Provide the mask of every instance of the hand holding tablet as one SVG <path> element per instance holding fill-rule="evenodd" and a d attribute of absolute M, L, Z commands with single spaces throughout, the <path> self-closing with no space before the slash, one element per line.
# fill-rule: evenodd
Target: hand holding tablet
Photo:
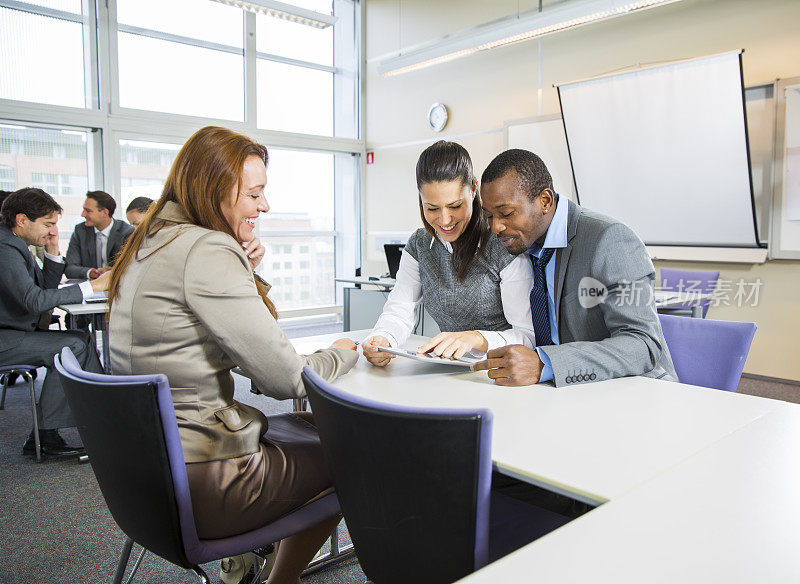
<path fill-rule="evenodd" d="M 484 360 L 487 356 L 483 351 L 479 351 L 474 349 L 464 355 L 459 359 L 446 358 L 437 356 L 429 353 L 421 353 L 385 346 L 380 346 L 376 348 L 381 352 L 392 354 L 423 362 L 469 367 L 474 363 Z"/>

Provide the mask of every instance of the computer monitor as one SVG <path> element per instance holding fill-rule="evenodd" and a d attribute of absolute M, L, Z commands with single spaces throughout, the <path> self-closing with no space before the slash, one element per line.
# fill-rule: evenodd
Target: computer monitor
<path fill-rule="evenodd" d="M 388 265 L 389 277 L 393 279 L 396 277 L 401 257 L 402 251 L 406 244 L 388 243 L 383 245 Z"/>

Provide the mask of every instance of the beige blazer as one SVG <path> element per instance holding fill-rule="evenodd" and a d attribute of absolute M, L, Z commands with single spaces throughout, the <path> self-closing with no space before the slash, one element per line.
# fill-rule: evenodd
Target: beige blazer
<path fill-rule="evenodd" d="M 189 224 L 178 203 L 169 202 L 158 217 L 166 222 L 164 227 L 146 239 L 121 281 L 119 297 L 114 301 L 110 316 L 111 366 L 115 374 L 165 374 L 169 379 L 186 462 L 202 462 L 237 457 L 256 452 L 259 448 L 259 438 L 266 431 L 267 419 L 261 411 L 233 400 L 234 385 L 230 370 L 237 365 L 249 374 L 264 394 L 279 399 L 301 397 L 305 394 L 300 375 L 303 367 L 307 364 L 329 381 L 349 370 L 358 359 L 356 351 L 328 349 L 306 356 L 298 355 L 258 295 L 249 263 L 240 245 L 230 235 Z"/>

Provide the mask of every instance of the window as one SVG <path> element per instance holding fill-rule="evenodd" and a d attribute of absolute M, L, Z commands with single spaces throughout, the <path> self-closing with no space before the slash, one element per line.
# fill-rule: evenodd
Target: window
<path fill-rule="evenodd" d="M 0 165 L 0 190 L 13 191 L 16 187 L 16 172 L 14 168 L 9 166 L 4 166 Z"/>
<path fill-rule="evenodd" d="M 155 0 L 117 0 L 120 107 L 233 120 L 244 120 L 243 13 L 240 9 L 209 1 L 177 0 L 162 2 Z"/>
<path fill-rule="evenodd" d="M 47 16 L 37 13 L 33 7 L 29 9 L 0 8 L 0 98 L 82 108 L 87 106 L 85 75 L 83 29 L 80 0 L 75 1 L 38 3 L 50 10 L 43 10 Z"/>
<path fill-rule="evenodd" d="M 118 140 L 120 150 L 121 206 L 124 210 L 133 199 L 140 196 L 144 196 L 155 200 L 159 198 L 171 166 L 181 145 L 131 140 Z"/>
<path fill-rule="evenodd" d="M 83 221 L 81 214 L 85 194 L 94 184 L 89 171 L 89 144 L 91 140 L 89 131 L 63 130 L 0 123 L 0 164 L 4 170 L 2 175 L 5 190 L 14 190 L 30 186 L 40 188 L 52 196 L 65 209 L 58 223 L 60 248 L 65 251 L 75 224 Z"/>
<path fill-rule="evenodd" d="M 291 2 L 299 6 L 312 5 L 314 11 L 337 16 L 335 25 L 320 29 L 259 14 L 256 20 L 257 78 L 257 114 L 259 127 L 289 132 L 353 138 L 357 136 L 357 63 L 356 38 L 354 31 L 356 3 L 349 0 L 334 0 L 334 2 Z"/>
<path fill-rule="evenodd" d="M 320 29 L 275 18 L 211 0 L 103 0 L 0 0 L 0 100 L 10 100 L 14 121 L 0 122 L 0 189 L 9 190 L 34 184 L 52 194 L 66 210 L 59 224 L 64 249 L 74 225 L 82 221 L 81 206 L 86 190 L 104 189 L 117 199 L 120 219 L 133 197 L 158 198 L 181 145 L 202 125 L 229 126 L 268 146 L 270 154 L 267 194 L 272 211 L 260 220 L 258 231 L 268 253 L 259 271 L 280 289 L 272 291 L 283 316 L 318 313 L 320 306 L 334 311 L 338 300 L 333 276 L 351 274 L 360 261 L 360 156 L 365 144 L 359 137 L 360 14 L 362 0 L 285 0 L 289 4 L 336 17 L 333 25 Z M 305 292 L 291 272 L 303 266 Z"/>

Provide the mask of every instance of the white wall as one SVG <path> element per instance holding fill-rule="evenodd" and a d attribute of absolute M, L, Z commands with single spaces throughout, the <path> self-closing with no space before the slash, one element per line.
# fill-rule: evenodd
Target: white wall
<path fill-rule="evenodd" d="M 366 149 L 374 151 L 375 163 L 367 166 L 364 202 L 364 274 L 385 271 L 383 256 L 374 251 L 370 233 L 385 231 L 410 231 L 420 226 L 413 169 L 419 152 L 429 143 L 440 138 L 456 139 L 470 151 L 477 175 L 502 148 L 502 122 L 537 115 L 538 65 L 538 44 L 536 40 L 478 54 L 388 79 L 376 74 L 377 57 L 472 26 L 537 6 L 534 1 L 366 0 Z M 542 114 L 558 113 L 558 99 L 553 84 L 608 72 L 632 65 L 694 57 L 743 48 L 744 76 L 747 85 L 800 75 L 800 0 L 684 0 L 677 3 L 552 36 L 543 40 Z M 797 334 L 800 329 L 800 262 L 773 261 L 761 266 L 696 264 L 679 264 L 692 269 L 721 269 L 723 278 L 763 281 L 758 306 L 711 308 L 710 318 L 756 322 L 759 326 L 745 372 L 800 381 Z M 445 130 L 438 134 L 427 128 L 426 112 L 436 100 L 448 105 L 451 117 Z M 656 267 L 679 265 L 661 261 Z M 425 140 L 423 144 L 402 145 Z"/>

